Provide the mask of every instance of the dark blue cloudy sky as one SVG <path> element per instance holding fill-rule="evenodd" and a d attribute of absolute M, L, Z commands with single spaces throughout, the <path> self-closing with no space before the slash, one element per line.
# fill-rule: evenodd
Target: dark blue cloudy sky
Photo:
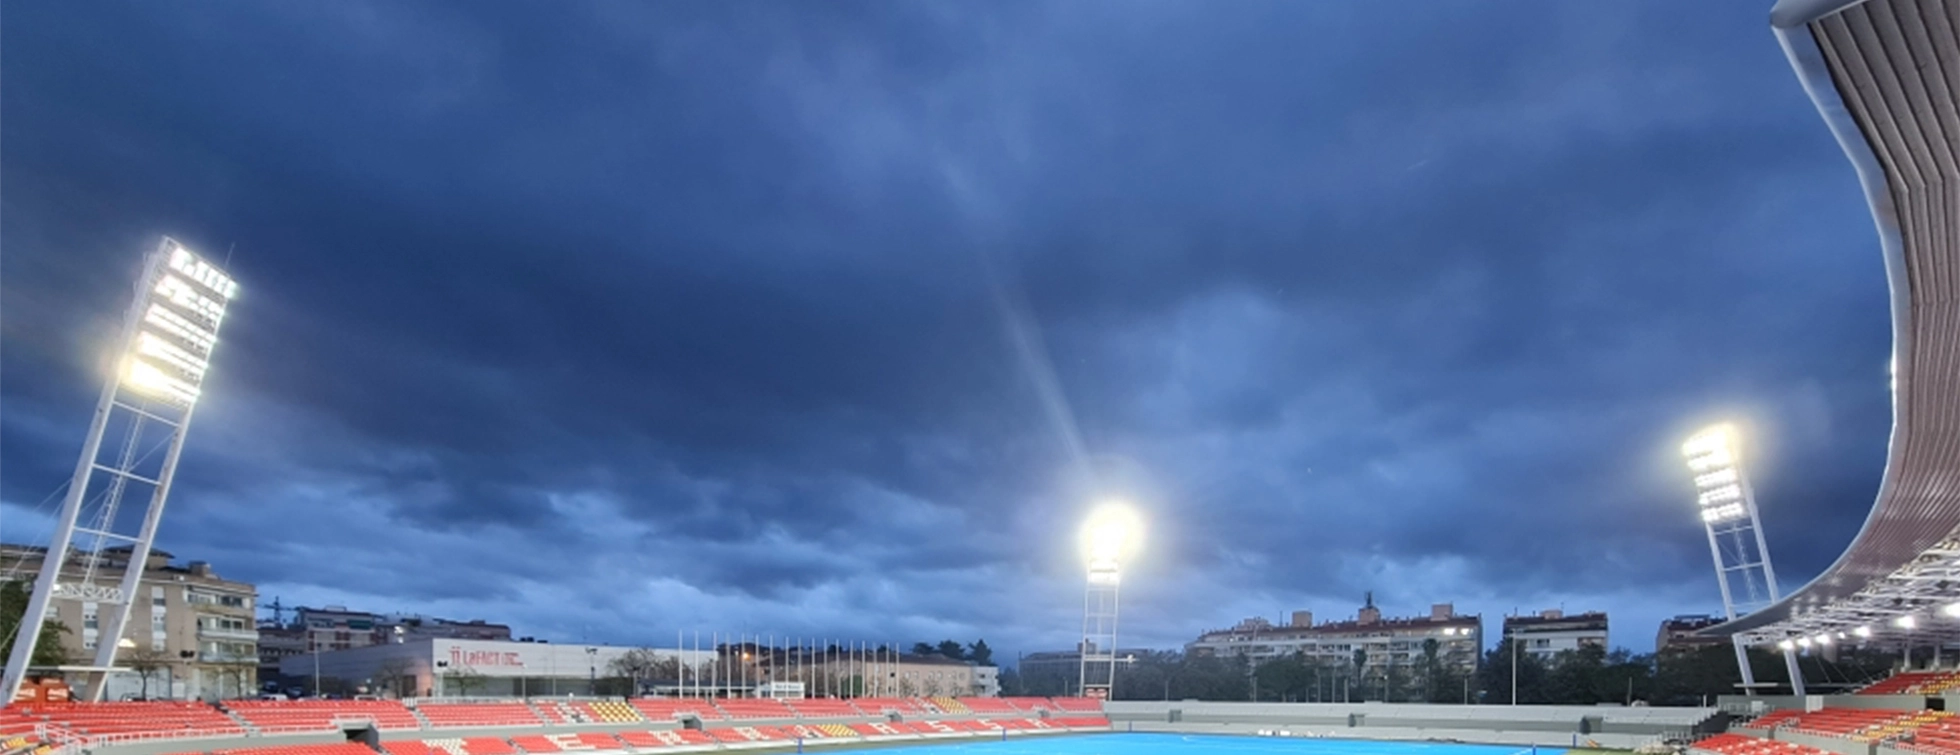
<path fill-rule="evenodd" d="M 1129 498 L 1154 524 L 1124 599 L 1126 640 L 1165 647 L 1250 615 L 1350 616 L 1368 589 L 1394 615 L 1447 601 L 1487 617 L 1547 607 L 1611 610 L 1617 643 L 1648 650 L 1661 616 L 1719 608 L 1678 445 L 1700 423 L 1731 417 L 1749 426 L 1768 536 L 1788 582 L 1807 580 L 1838 554 L 1871 506 L 1888 428 L 1886 288 L 1875 238 L 1853 176 L 1775 45 L 1762 2 L 1370 2 L 400 3 L 7 3 L 2 46 L 2 538 L 44 538 L 44 499 L 71 470 L 138 256 L 166 232 L 231 263 L 242 285 L 159 544 L 286 600 L 510 621 L 525 635 L 661 643 L 682 629 L 756 630 L 881 641 L 982 637 L 1010 652 L 1069 646 L 1081 627 L 1075 521 L 1100 497 Z"/>

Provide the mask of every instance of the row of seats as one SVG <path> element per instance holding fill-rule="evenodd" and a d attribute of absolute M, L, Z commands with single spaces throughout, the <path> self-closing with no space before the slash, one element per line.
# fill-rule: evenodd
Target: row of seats
<path fill-rule="evenodd" d="M 1108 720 L 1099 716 L 1062 719 L 1007 719 L 930 722 L 833 723 L 780 726 L 745 726 L 712 728 L 705 730 L 633 731 L 614 733 L 521 734 L 504 737 L 477 737 L 421 740 L 392 740 L 381 742 L 384 755 L 541 755 L 547 753 L 735 745 L 758 742 L 841 739 L 925 735 L 996 734 L 1002 731 L 1025 731 L 1108 728 Z M 376 755 L 364 745 L 356 743 L 216 750 L 210 755 Z"/>
<path fill-rule="evenodd" d="M 1830 755 L 1823 750 L 1804 745 L 1730 733 L 1723 733 L 1697 741 L 1692 745 L 1692 749 L 1719 755 Z"/>
<path fill-rule="evenodd" d="M 951 714 L 1011 715 L 1047 712 L 1100 713 L 1100 702 L 1084 698 L 1028 698 L 886 698 L 777 700 L 732 698 L 719 700 L 638 698 L 629 700 L 462 703 L 429 701 L 412 708 L 393 700 L 325 701 L 230 701 L 217 705 L 195 702 L 22 703 L 0 708 L 0 735 L 29 736 L 43 723 L 80 737 L 115 735 L 119 738 L 225 737 L 244 734 L 248 729 L 264 733 L 331 730 L 350 722 L 370 722 L 383 732 L 431 728 L 536 727 L 566 724 L 664 722 L 689 715 L 706 721 L 877 717 L 893 711 L 912 717 Z"/>
<path fill-rule="evenodd" d="M 1960 687 L 1960 670 L 1943 670 L 1941 671 L 1911 671 L 1898 673 L 1860 690 L 1857 694 L 1874 695 L 1937 695 Z"/>
<path fill-rule="evenodd" d="M 6 706 L 4 718 L 10 723 L 46 723 L 80 736 L 121 735 L 128 738 L 216 737 L 243 735 L 246 729 L 225 713 L 208 704 L 196 702 L 151 701 L 143 702 L 67 703 L 20 703 Z"/>
<path fill-rule="evenodd" d="M 1755 728 L 1781 728 L 1821 735 L 1872 741 L 1894 738 L 1912 730 L 1929 720 L 1930 712 L 1874 709 L 1825 708 L 1808 712 L 1780 711 L 1766 715 L 1750 725 Z"/>
<path fill-rule="evenodd" d="M 339 721 L 364 718 L 372 721 L 378 730 L 410 730 L 422 728 L 422 721 L 399 701 L 368 700 L 320 701 L 271 701 L 239 700 L 223 702 L 222 707 L 260 731 L 335 729 Z"/>

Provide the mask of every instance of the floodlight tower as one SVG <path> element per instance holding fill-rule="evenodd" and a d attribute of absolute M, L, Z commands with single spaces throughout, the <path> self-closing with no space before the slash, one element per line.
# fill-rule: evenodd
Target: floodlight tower
<path fill-rule="evenodd" d="M 147 562 L 225 311 L 239 287 L 228 275 L 167 236 L 146 259 L 114 351 L 113 373 L 106 381 L 0 684 L 9 700 L 26 678 L 33 652 L 54 599 L 97 605 L 100 630 L 83 628 L 84 640 L 95 639 L 96 652 L 88 673 L 90 696 L 100 701 L 119 648 L 125 646 L 124 630 Z M 145 508 L 124 511 L 123 500 L 132 495 L 148 497 Z M 119 567 L 123 573 L 116 579 L 97 573 Z"/>
<path fill-rule="evenodd" d="M 1082 529 L 1083 548 L 1087 562 L 1087 573 L 1083 635 L 1080 647 L 1079 695 L 1107 700 L 1112 693 L 1117 660 L 1116 639 L 1121 562 L 1139 542 L 1140 530 L 1133 512 L 1119 504 L 1106 504 L 1091 515 Z"/>
<path fill-rule="evenodd" d="M 1711 549 L 1726 616 L 1730 620 L 1772 604 L 1781 598 L 1762 530 L 1753 491 L 1741 459 L 1738 434 L 1732 425 L 1724 423 L 1704 429 L 1685 442 L 1682 449 L 1697 490 L 1697 503 Z M 1734 635 L 1733 642 L 1746 693 L 1753 695 L 1755 682 L 1742 636 Z M 1804 695 L 1804 685 L 1793 650 L 1783 652 L 1795 694 Z"/>

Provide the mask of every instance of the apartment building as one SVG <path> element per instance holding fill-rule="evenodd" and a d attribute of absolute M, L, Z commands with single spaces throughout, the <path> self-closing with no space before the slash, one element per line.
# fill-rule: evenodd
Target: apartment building
<path fill-rule="evenodd" d="M 220 577 L 209 563 L 198 561 L 176 566 L 173 554 L 152 548 L 145 563 L 124 634 L 129 643 L 119 652 L 118 666 L 137 668 L 141 673 L 118 673 L 108 677 L 105 700 L 133 696 L 216 699 L 246 694 L 256 689 L 258 635 L 252 615 L 257 591 L 252 584 Z M 115 604 L 55 599 L 50 615 L 70 630 L 61 637 L 65 651 L 79 663 L 88 664 L 102 643 L 117 641 L 100 635 Z M 112 586 L 120 581 L 130 567 L 130 547 L 107 548 L 96 555 L 72 553 L 62 567 L 62 580 Z M 33 580 L 47 556 L 45 547 L 0 543 L 0 563 L 9 564 L 22 579 Z"/>
<path fill-rule="evenodd" d="M 1467 672 L 1476 670 L 1482 646 L 1482 617 L 1456 614 L 1452 603 L 1433 604 L 1428 615 L 1403 618 L 1385 618 L 1369 596 L 1354 618 L 1316 624 L 1310 611 L 1295 611 L 1285 624 L 1275 624 L 1261 617 L 1248 618 L 1232 628 L 1208 631 L 1185 647 L 1188 654 L 1227 657 L 1245 656 L 1253 663 L 1298 654 L 1313 663 L 1339 667 L 1352 667 L 1356 650 L 1363 651 L 1365 674 L 1381 674 L 1391 667 L 1410 669 L 1424 662 L 1429 641 L 1434 640 L 1438 659 L 1445 667 Z"/>
<path fill-rule="evenodd" d="M 1544 661 L 1552 661 L 1559 653 L 1576 651 L 1582 648 L 1594 647 L 1602 649 L 1608 648 L 1608 616 L 1603 612 L 1589 612 L 1567 616 L 1560 609 L 1548 609 L 1536 615 L 1506 616 L 1503 623 L 1504 636 L 1516 639 L 1527 654 Z"/>
<path fill-rule="evenodd" d="M 307 652 L 342 650 L 381 644 L 392 644 L 429 639 L 446 639 L 488 641 L 508 641 L 512 639 L 510 626 L 480 620 L 460 621 L 410 614 L 382 614 L 348 609 L 342 605 L 317 608 L 303 607 L 296 609 L 296 620 L 289 626 L 300 631 Z"/>
<path fill-rule="evenodd" d="M 512 641 L 511 627 L 478 619 L 463 621 L 412 614 L 387 614 L 353 610 L 344 606 L 296 607 L 292 622 L 285 622 L 282 614 L 260 624 L 259 666 L 261 679 L 278 679 L 287 677 L 282 670 L 285 659 L 303 655 L 361 648 L 385 644 L 416 643 L 427 640 L 462 640 L 492 642 Z"/>
<path fill-rule="evenodd" d="M 1722 637 L 1707 637 L 1694 634 L 1700 630 L 1723 623 L 1725 618 L 1707 615 L 1682 615 L 1662 620 L 1656 638 L 1656 655 L 1663 655 L 1687 652 L 1714 645 L 1730 645 L 1730 640 Z"/>

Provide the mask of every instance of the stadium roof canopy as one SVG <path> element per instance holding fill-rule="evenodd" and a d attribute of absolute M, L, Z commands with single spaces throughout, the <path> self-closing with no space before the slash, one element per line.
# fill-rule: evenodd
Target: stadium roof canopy
<path fill-rule="evenodd" d="M 1772 25 L 1806 90 L 1857 171 L 1877 227 L 1890 285 L 1893 329 L 1894 420 L 1888 461 L 1873 510 L 1846 552 L 1816 579 L 1773 605 L 1705 631 L 1712 634 L 1741 634 L 1749 642 L 1763 643 L 1851 633 L 1861 627 L 1881 641 L 1899 637 L 1960 639 L 1960 618 L 1941 611 L 1960 596 L 1960 394 L 1960 107 L 1960 0 L 1779 0 L 1771 14 Z"/>

